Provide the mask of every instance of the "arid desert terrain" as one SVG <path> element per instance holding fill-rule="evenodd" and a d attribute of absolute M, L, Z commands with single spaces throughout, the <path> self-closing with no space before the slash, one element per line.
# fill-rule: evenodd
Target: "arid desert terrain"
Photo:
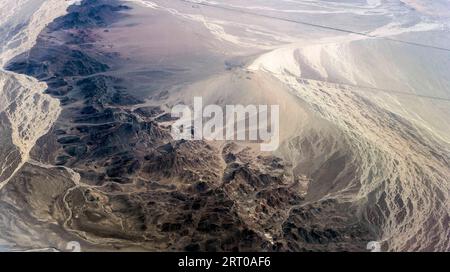
<path fill-rule="evenodd" d="M 0 251 L 64 251 L 71 240 L 79 243 L 84 251 L 366 251 L 368 242 L 377 241 L 383 251 L 450 251 L 450 2 L 446 0 L 347 0 L 343 1 L 299 0 L 128 0 L 89 0 L 75 1 L 45 0 L 1 0 L 0 9 Z M 175 140 L 170 133 L 174 120 L 170 110 L 177 104 L 192 105 L 194 97 L 202 97 L 205 104 L 228 105 L 280 105 L 280 145 L 274 152 L 263 152 L 251 141 Z"/>

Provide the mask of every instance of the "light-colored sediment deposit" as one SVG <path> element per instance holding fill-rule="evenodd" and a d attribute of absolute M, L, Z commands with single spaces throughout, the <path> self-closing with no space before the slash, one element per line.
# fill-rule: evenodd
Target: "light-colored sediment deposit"
<path fill-rule="evenodd" d="M 7 143 L 0 145 L 0 154 L 4 155 L 0 175 L 0 189 L 16 174 L 27 160 L 29 153 L 38 139 L 46 134 L 56 120 L 60 112 L 59 101 L 43 93 L 47 87 L 45 83 L 40 82 L 33 78 L 25 75 L 20 75 L 5 71 L 0 67 L 0 111 L 8 119 L 3 122 L 9 122 L 12 143 L 19 152 L 13 153 Z M 39 34 L 51 21 L 65 13 L 67 8 L 76 1 L 62 1 L 54 0 L 52 1 L 1 1 L 0 6 L 0 44 L 0 66 L 4 65 L 15 56 L 25 53 L 34 45 Z"/>

